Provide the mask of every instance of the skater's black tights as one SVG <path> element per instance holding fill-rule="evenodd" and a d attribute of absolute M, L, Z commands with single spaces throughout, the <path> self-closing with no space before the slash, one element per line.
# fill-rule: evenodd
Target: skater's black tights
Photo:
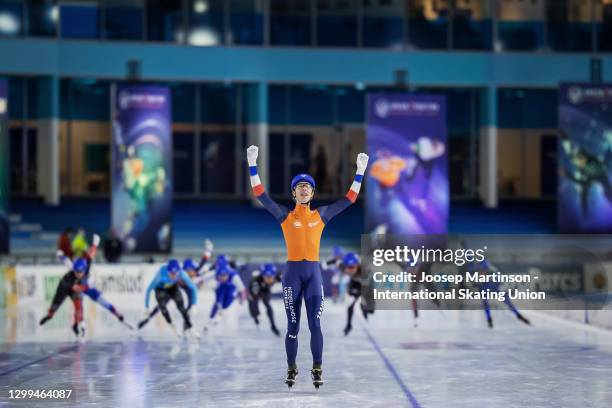
<path fill-rule="evenodd" d="M 272 308 L 270 304 L 270 294 L 263 296 L 262 295 L 261 299 L 266 309 L 266 312 L 270 322 L 271 326 L 275 327 L 274 317 Z M 257 298 L 253 298 L 252 300 L 249 300 L 249 309 L 251 317 L 257 321 L 260 313 L 258 303 L 259 302 Z"/>
<path fill-rule="evenodd" d="M 177 285 L 175 285 L 169 288 L 156 288 L 155 293 L 156 298 L 160 311 L 164 317 L 168 324 L 172 324 L 171 316 L 167 308 L 167 303 L 172 299 L 175 303 L 184 320 L 186 328 L 190 328 L 192 325 L 189 316 L 183 302 L 183 298 Z"/>
<path fill-rule="evenodd" d="M 352 326 L 352 322 L 354 310 L 354 307 L 359 297 L 355 297 L 348 308 L 347 313 L 348 314 L 347 319 L 347 327 L 348 327 Z"/>

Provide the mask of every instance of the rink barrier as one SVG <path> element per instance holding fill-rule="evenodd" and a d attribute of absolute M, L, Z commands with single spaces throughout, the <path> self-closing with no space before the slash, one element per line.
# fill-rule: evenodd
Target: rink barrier
<path fill-rule="evenodd" d="M 92 268 L 89 282 L 103 293 L 105 298 L 116 305 L 139 306 L 144 307 L 144 299 L 147 287 L 163 263 L 142 263 L 138 264 L 96 264 Z M 8 304 L 27 305 L 41 302 L 48 304 L 52 299 L 59 282 L 67 271 L 64 265 L 21 265 L 6 268 L 4 274 L 6 278 L 5 295 Z M 237 267 L 240 276 L 246 286 L 261 267 L 261 263 L 249 263 Z M 329 297 L 332 293 L 332 277 L 335 271 L 327 268 L 323 273 L 324 294 Z M 282 291 L 281 284 L 273 286 L 272 294 L 279 297 Z M 211 290 L 215 286 L 214 280 L 204 285 L 207 290 Z M 282 273 L 285 267 L 285 263 L 278 263 L 277 268 Z"/>

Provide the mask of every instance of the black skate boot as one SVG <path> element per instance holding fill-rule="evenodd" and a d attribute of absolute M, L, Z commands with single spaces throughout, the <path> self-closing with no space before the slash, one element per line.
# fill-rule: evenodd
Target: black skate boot
<path fill-rule="evenodd" d="M 321 367 L 314 367 L 311 371 L 311 377 L 314 385 L 316 389 L 320 389 L 319 388 L 322 384 L 323 386 L 322 371 Z"/>
<path fill-rule="evenodd" d="M 142 329 L 149 321 L 149 318 L 147 318 L 143 320 L 138 323 L 138 329 Z"/>
<path fill-rule="evenodd" d="M 39 325 L 41 326 L 43 325 L 52 318 L 50 315 L 48 315 L 44 317 L 40 320 Z"/>
<path fill-rule="evenodd" d="M 274 325 L 271 326 L 271 331 L 278 337 L 280 337 L 280 332 L 276 326 Z"/>
<path fill-rule="evenodd" d="M 530 321 L 522 315 L 521 314 L 517 314 L 517 318 L 523 322 L 528 325 L 530 325 Z"/>
<path fill-rule="evenodd" d="M 346 326 L 344 330 L 344 335 L 347 336 L 350 332 L 352 329 L 352 324 L 351 326 L 350 324 Z"/>
<path fill-rule="evenodd" d="M 488 326 L 489 328 L 493 328 L 493 322 L 491 318 L 490 318 L 488 319 L 487 320 Z"/>
<path fill-rule="evenodd" d="M 287 371 L 287 377 L 285 381 L 285 382 L 288 386 L 290 388 L 295 384 L 297 375 L 298 375 L 298 371 L 296 366 L 292 366 L 294 367 L 289 367 Z"/>

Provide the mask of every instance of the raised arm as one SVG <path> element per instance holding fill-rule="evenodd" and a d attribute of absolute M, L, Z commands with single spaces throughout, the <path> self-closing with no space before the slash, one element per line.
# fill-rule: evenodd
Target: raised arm
<path fill-rule="evenodd" d="M 88 261 L 90 265 L 94 262 L 92 261 L 94 260 L 101 240 L 99 235 L 95 234 L 94 233 L 92 241 L 92 244 L 86 252 L 85 257 Z"/>
<path fill-rule="evenodd" d="M 204 251 L 201 258 L 196 270 L 197 274 L 200 274 L 200 272 L 207 264 L 212 255 L 212 254 L 214 247 L 212 242 L 209 238 L 204 241 Z"/>
<path fill-rule="evenodd" d="M 283 223 L 289 212 L 287 208 L 273 201 L 265 192 L 257 171 L 257 167 L 258 147 L 253 145 L 247 149 L 247 159 L 249 166 L 250 179 L 252 190 L 256 197 L 266 210 L 270 212 L 279 223 Z"/>
<path fill-rule="evenodd" d="M 346 196 L 332 204 L 318 208 L 319 213 L 324 223 L 326 224 L 335 216 L 355 202 L 359 193 L 364 174 L 366 169 L 369 157 L 364 153 L 359 153 L 356 162 L 357 168 L 354 180 Z"/>

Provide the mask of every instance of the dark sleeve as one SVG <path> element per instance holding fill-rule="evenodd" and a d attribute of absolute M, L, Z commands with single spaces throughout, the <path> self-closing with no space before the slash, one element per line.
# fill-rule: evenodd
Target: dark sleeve
<path fill-rule="evenodd" d="M 272 200 L 266 192 L 264 192 L 257 197 L 257 198 L 268 212 L 270 212 L 279 223 L 282 223 L 286 218 L 289 212 L 287 208 L 279 204 Z"/>
<path fill-rule="evenodd" d="M 331 219 L 350 206 L 352 203 L 349 199 L 345 197 L 327 206 L 318 207 L 318 211 L 324 223 L 327 224 Z"/>

